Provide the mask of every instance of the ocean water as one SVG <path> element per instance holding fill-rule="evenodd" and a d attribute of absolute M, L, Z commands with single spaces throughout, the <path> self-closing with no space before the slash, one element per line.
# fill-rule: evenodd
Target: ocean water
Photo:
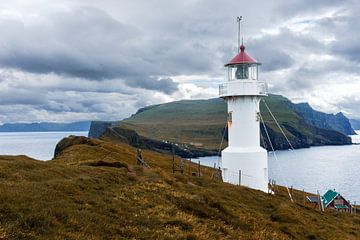
<path fill-rule="evenodd" d="M 55 147 L 56 145 L 61 139 L 70 135 L 87 136 L 88 132 L 84 131 L 85 132 L 8 132 L 0 132 L 0 155 L 26 155 L 33 158 L 41 160 L 49 160 L 53 158 Z"/>
<path fill-rule="evenodd" d="M 360 145 L 347 145 L 343 146 L 329 146 L 315 147 L 293 150 L 276 151 L 277 161 L 272 152 L 268 153 L 269 178 L 276 179 L 278 184 L 292 186 L 295 188 L 315 193 L 319 190 L 320 194 L 324 194 L 329 189 L 334 189 L 340 193 L 346 198 L 352 202 L 360 203 Z M 206 157 L 195 160 L 200 160 L 202 165 L 212 166 L 219 161 L 219 157 Z M 360 135 L 352 136 L 353 143 L 360 143 Z"/>

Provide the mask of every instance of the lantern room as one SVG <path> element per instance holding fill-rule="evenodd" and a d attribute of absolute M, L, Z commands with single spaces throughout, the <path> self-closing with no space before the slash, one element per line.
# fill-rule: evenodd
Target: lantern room
<path fill-rule="evenodd" d="M 258 69 L 261 64 L 245 52 L 245 47 L 246 46 L 242 45 L 240 47 L 240 51 L 234 58 L 230 60 L 230 62 L 225 65 L 228 69 L 228 79 L 229 81 L 240 80 L 258 80 Z"/>

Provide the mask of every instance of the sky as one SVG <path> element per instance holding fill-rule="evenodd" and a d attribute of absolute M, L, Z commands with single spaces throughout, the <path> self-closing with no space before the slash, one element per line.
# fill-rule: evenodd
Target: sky
<path fill-rule="evenodd" d="M 134 0 L 130 1 L 114 0 L 50 0 L 14 0 L 10 1 L 0 0 L 0 123 L 19 122 L 68 122 L 86 120 L 118 120 L 129 116 L 144 106 L 184 99 L 218 98 L 218 86 L 227 76 L 224 64 L 237 53 L 237 29 L 236 16 L 243 16 L 241 32 L 248 53 L 262 63 L 260 77 L 268 83 L 271 93 L 281 94 L 296 102 L 309 102 L 314 109 L 330 113 L 343 112 L 348 118 L 360 118 L 360 1 L 321 0 L 313 1 L 301 0 L 254 1 L 231 0 L 224 1 L 210 0 Z"/>

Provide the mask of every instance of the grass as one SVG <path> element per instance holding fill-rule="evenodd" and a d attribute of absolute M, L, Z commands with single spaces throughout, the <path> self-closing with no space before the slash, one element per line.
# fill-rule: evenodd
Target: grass
<path fill-rule="evenodd" d="M 209 100 L 186 100 L 157 105 L 146 108 L 142 110 L 128 119 L 120 122 L 120 125 L 127 127 L 134 130 L 143 136 L 154 139 L 189 144 L 199 147 L 204 147 L 208 149 L 217 149 L 222 136 L 221 129 L 225 127 L 226 119 L 226 103 L 220 99 L 211 99 Z"/>
<path fill-rule="evenodd" d="M 97 140 L 92 140 L 81 137 L 71 137 L 62 141 L 59 145 L 57 156 L 54 160 L 45 162 L 32 159 L 25 156 L 0 156 L 0 239 L 339 239 L 360 239 L 360 216 L 334 212 L 322 213 L 300 203 L 291 204 L 284 190 L 280 188 L 278 195 L 270 195 L 244 187 L 235 186 L 211 179 L 212 169 L 202 167 L 203 178 L 195 177 L 190 174 L 196 171 L 196 165 L 191 165 L 190 173 L 186 170 L 184 175 L 171 173 L 171 156 L 145 150 L 142 154 L 152 169 L 135 165 L 136 149 L 124 144 L 114 144 Z M 301 193 L 296 191 L 297 198 L 301 199 Z"/>

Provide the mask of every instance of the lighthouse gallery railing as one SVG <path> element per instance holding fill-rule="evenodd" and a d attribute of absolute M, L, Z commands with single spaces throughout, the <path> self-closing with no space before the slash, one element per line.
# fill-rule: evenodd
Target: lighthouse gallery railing
<path fill-rule="evenodd" d="M 268 92 L 268 87 L 266 82 L 253 80 L 239 80 L 235 81 L 230 81 L 219 85 L 219 96 L 221 97 L 234 96 L 259 96 L 257 95 L 263 96 L 267 96 Z"/>

